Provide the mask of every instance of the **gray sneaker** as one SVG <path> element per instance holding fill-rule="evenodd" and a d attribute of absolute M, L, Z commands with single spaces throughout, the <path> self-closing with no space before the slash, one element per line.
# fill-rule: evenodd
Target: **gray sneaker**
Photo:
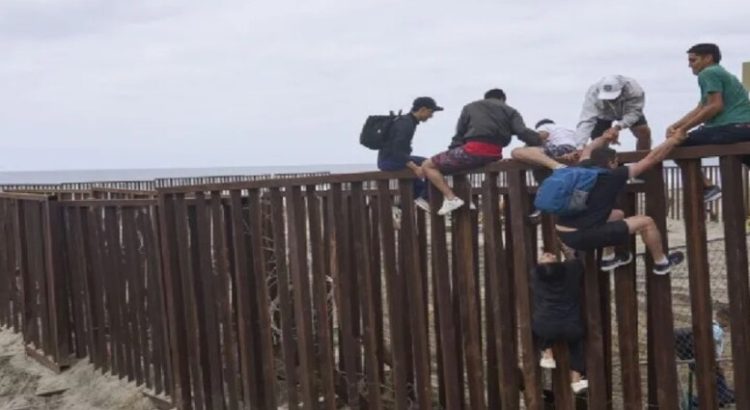
<path fill-rule="evenodd" d="M 717 200 L 722 197 L 722 192 L 721 188 L 715 185 L 711 185 L 713 186 L 706 187 L 704 190 L 704 202 L 708 203 Z"/>

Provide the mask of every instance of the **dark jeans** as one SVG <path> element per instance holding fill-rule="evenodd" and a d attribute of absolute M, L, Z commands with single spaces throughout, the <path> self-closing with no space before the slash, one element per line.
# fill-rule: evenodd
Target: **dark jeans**
<path fill-rule="evenodd" d="M 397 161 L 393 161 L 386 159 L 379 159 L 377 165 L 379 170 L 384 171 L 398 171 L 406 169 L 405 164 Z M 413 183 L 414 199 L 421 198 L 427 199 L 427 182 L 423 179 L 415 178 Z M 425 157 L 417 156 L 410 156 L 409 160 L 420 166 L 426 159 Z"/>
<path fill-rule="evenodd" d="M 604 132 L 608 130 L 611 126 L 612 120 L 597 119 L 596 123 L 590 135 L 591 141 L 603 135 Z M 641 116 L 630 128 L 648 124 L 645 116 Z"/>
<path fill-rule="evenodd" d="M 735 394 L 734 389 L 730 388 L 722 369 L 717 367 L 715 371 L 716 381 L 716 391 L 718 402 L 720 408 L 726 407 L 734 403 L 735 403 Z M 691 398 L 691 408 L 698 409 L 698 400 L 695 396 Z M 695 363 L 691 363 L 689 366 L 691 372 L 695 373 Z"/>
<path fill-rule="evenodd" d="M 538 347 L 542 350 L 549 348 L 557 341 L 564 341 L 568 343 L 570 353 L 571 369 L 583 374 L 585 373 L 584 350 L 584 330 L 583 325 L 580 320 L 571 320 L 569 321 L 535 321 L 532 325 L 533 332 L 537 339 Z"/>
<path fill-rule="evenodd" d="M 744 142 L 750 142 L 750 123 L 742 123 L 738 124 L 732 124 L 720 126 L 708 127 L 701 127 L 688 133 L 688 138 L 683 142 L 682 146 L 717 145 L 730 144 Z M 750 155 L 745 155 L 740 159 L 744 164 L 750 167 Z"/>

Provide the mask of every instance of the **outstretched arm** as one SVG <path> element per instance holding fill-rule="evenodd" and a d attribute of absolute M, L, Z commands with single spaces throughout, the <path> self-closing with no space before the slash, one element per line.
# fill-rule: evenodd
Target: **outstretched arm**
<path fill-rule="evenodd" d="M 679 120 L 668 127 L 666 136 L 667 138 L 677 129 L 681 127 L 689 121 L 695 114 L 701 110 L 703 106 L 699 103 L 696 107 L 689 112 Z"/>
<path fill-rule="evenodd" d="M 630 178 L 635 178 L 651 168 L 656 164 L 662 162 L 671 151 L 682 142 L 684 138 L 680 137 L 673 138 L 669 138 L 659 145 L 651 150 L 643 159 L 629 166 L 629 174 Z"/>
<path fill-rule="evenodd" d="M 511 131 L 521 140 L 529 146 L 540 146 L 544 143 L 537 132 L 526 127 L 522 117 L 515 109 L 511 109 L 510 115 L 511 123 Z"/>
<path fill-rule="evenodd" d="M 596 99 L 594 95 L 595 91 L 595 87 L 591 87 L 586 93 L 579 121 L 576 128 L 577 139 L 580 141 L 588 141 L 595 126 L 598 115 L 598 110 L 596 106 Z"/>
<path fill-rule="evenodd" d="M 706 103 L 691 111 L 688 115 L 678 122 L 678 126 L 674 128 L 668 137 L 672 137 L 677 130 L 681 130 L 686 132 L 692 128 L 703 123 L 719 114 L 724 108 L 724 104 L 722 94 L 718 92 L 708 94 Z"/>
<path fill-rule="evenodd" d="M 611 142 L 616 140 L 616 136 L 612 134 L 607 134 L 595 139 L 590 143 L 585 146 L 580 156 L 580 161 L 582 161 L 590 158 L 592 152 L 597 149 L 603 147 L 608 146 Z"/>

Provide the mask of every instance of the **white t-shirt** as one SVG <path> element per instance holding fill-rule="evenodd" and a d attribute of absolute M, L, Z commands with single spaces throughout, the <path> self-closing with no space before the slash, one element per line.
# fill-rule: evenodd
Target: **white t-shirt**
<path fill-rule="evenodd" d="M 555 124 L 550 123 L 544 124 L 537 128 L 538 132 L 544 131 L 549 133 L 549 136 L 544 144 L 550 144 L 558 146 L 561 145 L 571 145 L 577 148 L 583 146 L 586 142 L 584 138 L 579 138 L 575 131 Z"/>
<path fill-rule="evenodd" d="M 713 332 L 713 336 L 715 344 L 716 357 L 719 358 L 723 354 L 724 346 L 724 331 L 720 325 L 714 320 L 712 328 Z"/>

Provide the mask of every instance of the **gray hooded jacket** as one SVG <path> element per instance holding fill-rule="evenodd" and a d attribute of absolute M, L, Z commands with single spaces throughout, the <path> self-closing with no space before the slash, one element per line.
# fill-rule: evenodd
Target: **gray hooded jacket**
<path fill-rule="evenodd" d="M 450 148 L 461 146 L 470 141 L 479 141 L 491 143 L 504 147 L 509 144 L 512 136 L 516 135 L 528 145 L 539 146 L 542 142 L 537 132 L 526 127 L 525 123 L 517 110 L 498 99 L 491 98 L 480 100 L 467 104 L 463 108 L 456 127 L 456 133 L 451 142 Z"/>

